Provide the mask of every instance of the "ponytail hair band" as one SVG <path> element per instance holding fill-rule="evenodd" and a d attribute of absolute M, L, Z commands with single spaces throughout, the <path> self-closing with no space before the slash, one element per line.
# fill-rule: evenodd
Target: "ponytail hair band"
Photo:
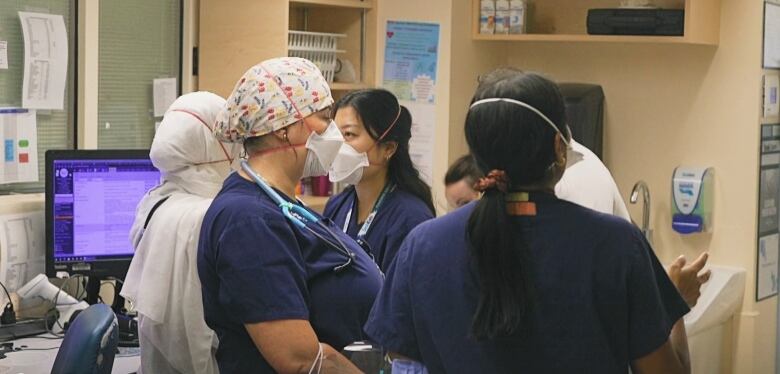
<path fill-rule="evenodd" d="M 474 187 L 475 191 L 484 192 L 490 189 L 496 189 L 505 194 L 508 190 L 508 179 L 506 175 L 506 171 L 495 169 L 488 173 L 485 177 L 481 178 L 475 183 Z"/>

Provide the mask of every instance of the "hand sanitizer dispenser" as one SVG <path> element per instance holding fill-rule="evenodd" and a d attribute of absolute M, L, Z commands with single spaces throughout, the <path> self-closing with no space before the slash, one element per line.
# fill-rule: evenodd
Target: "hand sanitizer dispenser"
<path fill-rule="evenodd" d="M 711 231 L 712 225 L 713 197 L 713 182 L 714 172 L 713 168 L 679 166 L 675 169 L 672 184 L 672 196 L 673 200 L 672 207 L 672 226 L 675 231 L 682 234 L 687 234 Z"/>

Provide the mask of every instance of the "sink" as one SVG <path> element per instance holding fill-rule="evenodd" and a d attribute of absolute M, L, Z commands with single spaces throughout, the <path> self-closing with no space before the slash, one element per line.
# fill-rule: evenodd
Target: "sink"
<path fill-rule="evenodd" d="M 724 352 L 725 348 L 732 344 L 723 344 L 730 339 L 732 317 L 740 310 L 743 299 L 746 273 L 744 269 L 724 266 L 712 265 L 708 267 L 712 272 L 710 280 L 701 287 L 701 295 L 696 305 L 684 318 L 690 353 L 692 373 L 721 373 L 726 361 L 725 358 L 732 356 L 733 352 Z"/>

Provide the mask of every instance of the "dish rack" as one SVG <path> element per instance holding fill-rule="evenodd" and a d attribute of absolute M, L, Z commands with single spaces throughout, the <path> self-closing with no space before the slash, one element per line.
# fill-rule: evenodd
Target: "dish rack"
<path fill-rule="evenodd" d="M 343 34 L 339 34 L 299 31 L 289 30 L 288 39 L 288 55 L 291 57 L 299 57 L 307 59 L 313 62 L 321 71 L 327 82 L 332 83 L 338 67 L 337 54 L 346 52 L 337 48 L 337 39 L 347 37 Z"/>

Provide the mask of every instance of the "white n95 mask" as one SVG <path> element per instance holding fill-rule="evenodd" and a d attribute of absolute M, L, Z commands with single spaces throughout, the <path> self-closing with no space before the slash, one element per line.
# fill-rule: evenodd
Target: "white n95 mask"
<path fill-rule="evenodd" d="M 369 161 L 366 153 L 360 153 L 347 143 L 343 143 L 339 150 L 337 155 L 329 171 L 329 180 L 332 182 L 341 182 L 352 185 L 357 184 L 362 178 L 364 168 L 369 166 Z"/>
<path fill-rule="evenodd" d="M 309 151 L 306 159 L 303 173 L 303 177 L 323 176 L 327 174 L 344 143 L 344 139 L 335 122 L 331 120 L 325 131 L 321 134 L 317 134 L 316 132 L 312 132 L 307 141 L 306 147 Z"/>

